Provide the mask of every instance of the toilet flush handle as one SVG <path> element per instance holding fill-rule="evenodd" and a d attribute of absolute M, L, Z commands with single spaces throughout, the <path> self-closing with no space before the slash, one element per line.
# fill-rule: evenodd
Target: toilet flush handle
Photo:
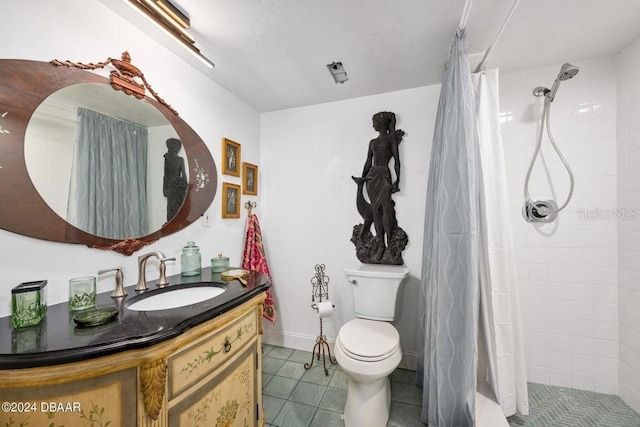
<path fill-rule="evenodd" d="M 353 285 L 357 285 L 357 281 L 354 279 L 350 280 L 348 280 L 349 283 Z"/>

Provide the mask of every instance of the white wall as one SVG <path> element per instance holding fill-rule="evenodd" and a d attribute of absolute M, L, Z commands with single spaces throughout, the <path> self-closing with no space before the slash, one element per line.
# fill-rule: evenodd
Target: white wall
<path fill-rule="evenodd" d="M 618 221 L 618 279 L 619 287 L 620 375 L 619 394 L 635 411 L 640 411 L 640 219 L 636 216 L 634 220 Z M 640 38 L 621 52 L 618 58 L 618 132 L 617 136 L 618 158 L 618 208 L 622 211 L 631 214 L 640 214 L 640 82 L 637 77 L 640 64 Z"/>
<path fill-rule="evenodd" d="M 216 165 L 220 165 L 221 139 L 226 136 L 242 144 L 243 159 L 259 165 L 259 116 L 256 111 L 224 89 L 213 83 L 201 73 L 131 25 L 99 2 L 79 0 L 64 0 L 53 2 L 27 0 L 18 2 L 4 2 L 2 9 L 3 23 L 0 27 L 0 57 L 48 61 L 54 59 L 88 62 L 102 61 L 109 57 L 117 57 L 127 49 L 131 54 L 133 63 L 141 69 L 156 91 L 179 112 L 181 117 L 202 137 L 213 155 Z M 68 299 L 68 279 L 79 276 L 95 275 L 98 269 L 123 265 L 126 284 L 134 284 L 137 278 L 137 255 L 128 257 L 115 253 L 92 249 L 82 246 L 41 241 L 0 230 L 0 316 L 10 314 L 10 289 L 22 282 L 47 278 L 49 304 Z M 188 240 L 194 240 L 200 245 L 204 265 L 220 251 L 231 257 L 231 264 L 240 264 L 245 225 L 243 219 L 221 219 L 220 197 L 216 196 L 211 208 L 213 223 L 210 228 L 203 228 L 199 222 L 140 251 L 161 250 L 168 256 L 179 256 L 182 247 Z M 102 292 L 114 287 L 113 277 L 106 277 L 98 281 L 98 290 Z M 168 266 L 168 273 L 172 274 L 180 272 L 179 262 Z M 148 276 L 151 280 L 158 275 L 149 265 Z M 240 178 L 223 178 L 239 184 Z M 222 176 L 219 176 L 218 193 L 221 187 Z"/>
<path fill-rule="evenodd" d="M 275 325 L 266 325 L 265 341 L 310 350 L 318 333 L 318 320 L 311 308 L 311 282 L 315 264 L 325 263 L 330 280 L 329 293 L 337 308 L 336 316 L 325 324 L 325 332 L 330 339 L 334 339 L 340 326 L 354 316 L 352 295 L 342 269 L 348 266 L 359 265 L 354 246 L 350 241 L 353 226 L 363 221 L 356 209 L 356 185 L 350 176 L 361 176 L 370 140 L 378 136 L 372 127 L 371 116 L 380 111 L 396 112 L 397 126 L 407 132 L 400 146 L 401 170 L 400 192 L 394 194 L 398 224 L 408 233 L 409 243 L 403 254 L 405 263 L 411 272 L 404 288 L 402 312 L 397 323 L 405 356 L 405 366 L 415 366 L 417 330 L 417 299 L 420 275 L 427 176 L 439 86 L 432 86 L 312 106 L 261 114 L 261 142 L 262 228 L 267 254 L 272 272 L 279 320 Z"/>
<path fill-rule="evenodd" d="M 535 225 L 525 222 L 521 215 L 524 178 L 534 151 L 542 107 L 542 99 L 533 97 L 532 90 L 538 86 L 551 86 L 560 68 L 560 64 L 501 75 L 501 115 L 515 243 L 529 381 L 608 393 L 617 393 L 618 380 L 618 318 L 615 208 L 616 204 L 616 85 L 615 58 L 601 58 L 577 63 L 581 70 L 576 77 L 562 83 L 551 109 L 551 127 L 557 143 L 575 173 L 575 190 L 573 198 L 566 210 L 560 213 L 557 221 L 551 224 Z M 546 137 L 543 141 L 543 163 L 539 157 L 532 175 L 530 193 L 534 199 L 552 198 L 563 203 L 567 195 L 569 184 L 568 176 Z M 593 214 L 597 219 L 584 219 Z"/>

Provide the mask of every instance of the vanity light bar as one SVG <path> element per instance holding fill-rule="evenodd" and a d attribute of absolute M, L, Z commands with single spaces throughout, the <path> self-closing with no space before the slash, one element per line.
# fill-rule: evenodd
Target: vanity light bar
<path fill-rule="evenodd" d="M 147 7 L 138 0 L 126 0 L 127 5 L 128 4 L 163 32 L 178 42 L 209 68 L 213 68 L 215 67 L 214 63 L 204 56 L 194 45 L 195 41 L 193 43 L 183 37 L 181 33 L 177 32 L 175 26 L 168 24 L 163 20 L 153 11 Z"/>
<path fill-rule="evenodd" d="M 195 44 L 195 38 L 185 31 L 184 27 L 177 21 L 173 17 L 166 13 L 164 9 L 159 6 L 155 0 L 143 0 L 147 8 L 153 9 L 151 12 L 155 14 L 164 24 L 169 26 L 171 30 L 179 32 L 181 37 L 185 38 L 190 44 Z"/>
<path fill-rule="evenodd" d="M 171 17 L 171 19 L 183 28 L 186 29 L 190 28 L 190 22 L 189 18 L 185 15 L 176 7 L 173 4 L 166 0 L 155 0 L 155 2 L 165 13 Z"/>

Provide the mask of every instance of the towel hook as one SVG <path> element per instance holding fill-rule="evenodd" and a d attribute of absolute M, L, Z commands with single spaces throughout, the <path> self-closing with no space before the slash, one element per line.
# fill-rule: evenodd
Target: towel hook
<path fill-rule="evenodd" d="M 252 209 L 256 207 L 258 203 L 254 202 L 248 201 L 246 202 L 245 202 L 244 206 L 248 211 L 248 216 L 251 216 L 252 212 Z"/>

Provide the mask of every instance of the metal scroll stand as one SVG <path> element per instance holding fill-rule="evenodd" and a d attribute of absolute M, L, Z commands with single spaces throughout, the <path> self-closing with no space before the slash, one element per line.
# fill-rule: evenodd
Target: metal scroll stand
<path fill-rule="evenodd" d="M 316 272 L 314 277 L 310 280 L 313 286 L 312 291 L 312 302 L 311 307 L 318 312 L 318 306 L 316 302 L 321 303 L 323 299 L 328 300 L 329 297 L 328 292 L 329 277 L 324 274 L 325 268 L 325 264 L 317 264 L 315 267 Z M 326 355 L 328 354 L 329 361 L 333 364 L 337 364 L 337 361 L 332 357 L 329 345 L 323 331 L 323 319 L 320 317 L 320 333 L 313 348 L 311 362 L 304 364 L 305 369 L 309 370 L 312 366 L 316 357 L 319 362 L 320 358 L 320 354 L 322 353 L 324 373 L 328 377 L 328 371 L 326 365 Z"/>

